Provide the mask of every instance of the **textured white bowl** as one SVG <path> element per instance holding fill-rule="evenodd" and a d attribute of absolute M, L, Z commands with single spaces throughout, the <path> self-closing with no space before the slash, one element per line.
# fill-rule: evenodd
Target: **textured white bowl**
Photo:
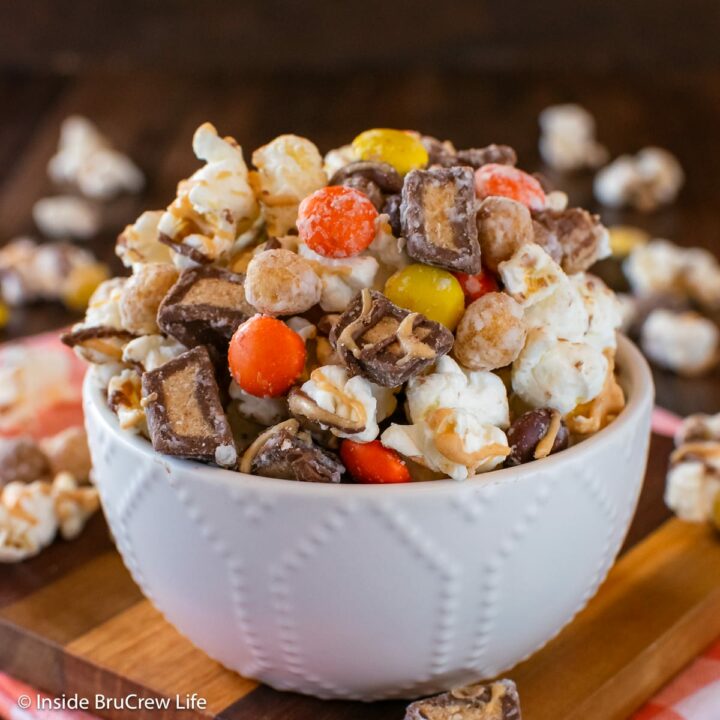
<path fill-rule="evenodd" d="M 167 619 L 206 653 L 228 667 L 276 687 L 324 697 L 367 699 L 417 696 L 503 672 L 545 644 L 589 601 L 611 567 L 634 512 L 646 465 L 653 392 L 648 366 L 634 346 L 622 339 L 617 357 L 630 402 L 612 426 L 572 449 L 522 467 L 498 471 L 464 482 L 440 481 L 407 485 L 373 486 L 309 484 L 249 476 L 157 455 L 146 441 L 122 432 L 89 374 L 84 390 L 86 421 L 101 501 L 120 551 L 137 584 Z"/>

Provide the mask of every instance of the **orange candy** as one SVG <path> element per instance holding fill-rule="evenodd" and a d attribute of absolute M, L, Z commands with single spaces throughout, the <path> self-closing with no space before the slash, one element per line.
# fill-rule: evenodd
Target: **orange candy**
<path fill-rule="evenodd" d="M 365 250 L 372 242 L 376 234 L 377 210 L 368 197 L 358 190 L 343 186 L 330 186 L 319 189 L 300 203 L 297 224 L 300 239 L 314 252 L 327 257 L 340 258 L 353 256 Z"/>
<path fill-rule="evenodd" d="M 340 449 L 340 456 L 346 468 L 352 477 L 359 483 L 372 484 L 402 483 L 411 481 L 411 477 L 406 464 L 394 450 L 384 447 L 378 439 L 367 443 L 359 443 L 349 440 L 343 440 Z"/>
<path fill-rule="evenodd" d="M 258 397 L 275 397 L 284 395 L 291 387 L 303 371 L 306 358 L 305 344 L 300 336 L 281 321 L 271 317 L 256 315 L 245 322 L 236 330 L 229 344 L 228 361 L 231 374 L 235 381 L 245 392 Z"/>
<path fill-rule="evenodd" d="M 534 177 L 512 166 L 492 163 L 481 166 L 475 172 L 475 187 L 477 197 L 481 199 L 490 196 L 501 196 L 509 198 L 525 205 L 532 210 L 543 210 L 546 205 L 546 196 L 538 180 Z"/>
<path fill-rule="evenodd" d="M 465 296 L 465 301 L 467 305 L 489 292 L 494 292 L 498 290 L 498 284 L 494 276 L 488 272 L 484 271 L 471 275 L 458 271 L 453 274 L 459 282 Z"/>

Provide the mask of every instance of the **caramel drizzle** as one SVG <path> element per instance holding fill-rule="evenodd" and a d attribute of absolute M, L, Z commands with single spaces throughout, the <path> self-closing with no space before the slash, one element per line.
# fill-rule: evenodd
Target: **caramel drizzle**
<path fill-rule="evenodd" d="M 415 358 L 426 359 L 433 359 L 435 356 L 435 351 L 428 345 L 416 337 L 413 333 L 413 327 L 415 320 L 419 315 L 418 313 L 410 313 L 400 323 L 397 330 L 397 338 L 405 355 L 398 361 L 398 365 L 403 365 Z"/>
<path fill-rule="evenodd" d="M 260 434 L 246 450 L 242 457 L 240 464 L 240 472 L 247 474 L 251 474 L 253 461 L 264 445 L 274 434 L 283 430 L 287 430 L 290 434 L 296 434 L 299 428 L 298 420 L 290 419 L 279 424 L 269 428 L 264 432 Z"/>
<path fill-rule="evenodd" d="M 691 442 L 685 443 L 679 447 L 671 454 L 670 463 L 674 465 L 689 459 L 697 459 L 703 461 L 710 461 L 720 459 L 720 443 L 710 441 L 704 442 Z"/>
<path fill-rule="evenodd" d="M 320 368 L 311 373 L 310 378 L 321 392 L 323 391 L 334 397 L 337 405 L 346 405 L 350 407 L 351 413 L 357 416 L 358 420 L 354 421 L 352 417 L 347 419 L 352 423 L 356 422 L 359 427 L 358 432 L 364 430 L 367 420 L 367 414 L 364 405 L 358 400 L 333 384 L 326 377 Z M 337 411 L 333 414 L 337 415 Z"/>
<path fill-rule="evenodd" d="M 537 444 L 534 453 L 534 459 L 541 459 L 550 455 L 559 431 L 561 427 L 561 414 L 557 411 L 552 409 L 551 419 L 547 431 Z"/>
<path fill-rule="evenodd" d="M 361 354 L 361 349 L 357 344 L 353 336 L 357 329 L 362 329 L 365 319 L 370 315 L 372 308 L 372 298 L 368 288 L 364 288 L 361 293 L 362 305 L 361 311 L 357 318 L 347 325 L 343 330 L 338 339 L 338 343 L 346 347 L 357 358 Z"/>

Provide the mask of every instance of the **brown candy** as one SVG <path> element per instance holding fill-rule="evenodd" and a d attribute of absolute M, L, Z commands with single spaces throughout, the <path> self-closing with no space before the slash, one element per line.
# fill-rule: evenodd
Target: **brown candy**
<path fill-rule="evenodd" d="M 79 483 L 88 480 L 92 466 L 86 433 L 83 427 L 77 426 L 68 428 L 53 436 L 43 439 L 39 445 L 47 456 L 53 476 L 63 472 L 69 472 Z"/>
<path fill-rule="evenodd" d="M 552 210 L 544 210 L 533 213 L 533 222 L 535 242 L 542 246 L 555 260 L 559 262 L 566 273 L 573 274 L 587 270 L 598 258 L 608 231 L 601 224 L 599 216 L 592 215 L 582 208 L 570 208 L 562 211 Z"/>
<path fill-rule="evenodd" d="M 393 235 L 397 238 L 402 236 L 402 228 L 400 212 L 401 202 L 401 194 L 388 195 L 387 197 L 381 211 L 388 216 L 388 221 L 390 225 Z"/>
<path fill-rule="evenodd" d="M 569 434 L 567 427 L 557 411 L 546 408 L 528 410 L 513 422 L 507 432 L 508 443 L 511 449 L 511 453 L 505 460 L 505 467 L 517 466 L 549 455 L 564 449 L 568 446 Z"/>
<path fill-rule="evenodd" d="M 105 326 L 84 327 L 64 333 L 60 337 L 61 341 L 66 345 L 72 348 L 79 348 L 85 358 L 92 362 L 102 363 L 111 360 L 120 361 L 122 357 L 122 352 L 125 345 L 136 336 L 131 333 L 123 330 Z"/>
<path fill-rule="evenodd" d="M 473 148 L 462 150 L 456 150 L 452 143 L 448 141 L 443 142 L 431 136 L 422 136 L 421 141 L 429 156 L 429 165 L 440 165 L 444 167 L 461 166 L 469 166 L 475 169 L 490 163 L 509 165 L 514 166 L 518 160 L 515 150 L 509 146 L 492 144 L 483 148 Z"/>
<path fill-rule="evenodd" d="M 387 387 L 399 386 L 431 364 L 439 357 L 448 353 L 452 347 L 453 335 L 446 327 L 417 313 L 411 313 L 395 305 L 380 292 L 364 289 L 353 300 L 334 326 L 330 335 L 330 342 L 353 374 L 360 374 L 376 384 Z"/>
<path fill-rule="evenodd" d="M 14 482 L 29 483 L 50 476 L 51 470 L 47 456 L 33 439 L 26 437 L 0 438 L 0 489 L 9 483 Z"/>
<path fill-rule="evenodd" d="M 406 176 L 403 188 L 400 214 L 403 234 L 407 241 L 407 252 L 413 258 L 424 263 L 448 269 L 474 274 L 480 271 L 481 265 L 476 218 L 476 206 L 473 171 L 466 167 L 434 168 L 427 170 L 413 170 Z"/>
<path fill-rule="evenodd" d="M 309 482 L 340 482 L 345 469 L 336 456 L 316 446 L 308 432 L 301 430 L 297 420 L 290 419 L 267 430 L 258 437 L 244 453 L 240 467 L 241 472 L 268 477 Z"/>
<path fill-rule="evenodd" d="M 405 720 L 521 720 L 520 702 L 515 683 L 506 679 L 487 684 L 478 683 L 412 703 L 406 710 Z"/>
<path fill-rule="evenodd" d="M 245 298 L 244 276 L 216 267 L 194 267 L 184 271 L 163 300 L 158 311 L 158 324 L 162 331 L 188 347 L 194 347 L 199 345 L 224 346 L 240 324 L 257 312 Z"/>
<path fill-rule="evenodd" d="M 387 194 L 399 194 L 404 184 L 402 178 L 391 165 L 381 162 L 357 161 L 344 166 L 334 173 L 328 185 L 343 185 L 355 188 L 368 195 L 378 209 L 382 206 L 382 195 Z M 375 203 L 376 199 L 379 199 L 379 203 Z"/>
<path fill-rule="evenodd" d="M 212 363 L 207 348 L 200 346 L 185 353 L 154 370 L 143 374 L 142 379 L 143 404 L 145 408 L 149 433 L 155 450 L 165 454 L 213 462 L 226 467 L 235 467 L 237 460 L 237 452 L 229 423 L 223 409 Z"/>

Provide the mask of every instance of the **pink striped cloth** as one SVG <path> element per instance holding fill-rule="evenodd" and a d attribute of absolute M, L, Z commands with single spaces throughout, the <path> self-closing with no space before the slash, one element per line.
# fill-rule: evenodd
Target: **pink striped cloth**
<path fill-rule="evenodd" d="M 633 716 L 631 720 L 720 720 L 720 640 L 664 689 L 649 703 Z M 55 334 L 49 334 L 23 341 L 23 346 L 42 351 L 49 365 L 66 363 L 69 392 L 64 392 L 56 397 L 47 393 L 48 402 L 25 414 L 26 422 L 0 424 L 0 434 L 15 434 L 26 431 L 36 436 L 55 433 L 64 428 L 81 422 L 80 389 L 83 368 L 66 348 L 60 344 Z M 50 697 L 0 672 L 0 718 L 7 720 L 93 720 L 93 716 L 83 712 L 71 710 L 56 710 L 38 708 L 38 701 L 46 708 Z M 653 416 L 653 430 L 658 434 L 672 437 L 679 425 L 680 417 L 657 407 Z M 0 349 L 0 370 L 5 363 L 8 349 L 17 349 L 17 346 L 7 345 Z"/>

